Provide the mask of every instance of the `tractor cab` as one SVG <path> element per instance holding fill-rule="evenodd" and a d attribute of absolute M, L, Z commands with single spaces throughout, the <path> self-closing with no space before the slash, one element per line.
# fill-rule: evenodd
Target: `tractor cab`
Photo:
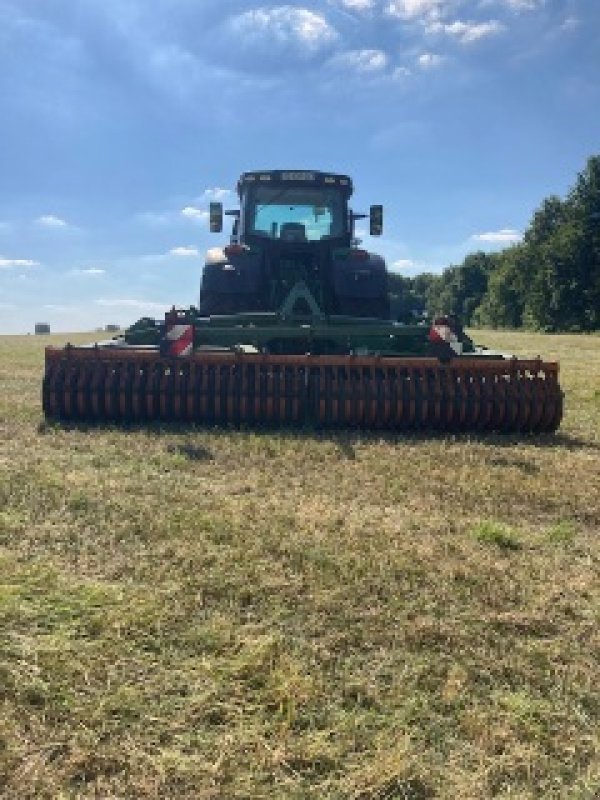
<path fill-rule="evenodd" d="M 257 182 L 248 179 L 256 176 L 243 175 L 240 182 L 241 218 L 241 234 L 246 241 L 262 242 L 269 240 L 289 244 L 309 244 L 323 242 L 349 244 L 349 217 L 348 202 L 349 192 L 347 186 L 317 183 L 315 173 L 286 173 L 305 176 L 303 181 L 278 180 Z"/>
<path fill-rule="evenodd" d="M 363 317 L 387 318 L 389 311 L 387 292 L 387 273 L 383 259 L 358 248 L 358 242 L 355 238 L 355 222 L 367 215 L 354 213 L 348 206 L 354 188 L 349 176 L 311 171 L 256 171 L 243 173 L 237 184 L 240 208 L 224 211 L 221 203 L 210 203 L 210 231 L 222 232 L 224 215 L 235 217 L 229 246 L 209 250 L 202 281 L 200 303 L 201 313 L 208 315 L 266 311 L 275 312 L 291 308 L 308 316 L 340 314 Z M 370 234 L 382 234 L 382 206 L 372 206 L 370 210 Z M 300 301 L 296 307 L 285 303 L 292 292 Z"/>
<path fill-rule="evenodd" d="M 354 190 L 349 176 L 302 171 L 272 171 L 268 172 L 246 172 L 240 177 L 237 187 L 241 209 L 224 213 L 236 217 L 238 224 L 234 226 L 234 237 L 247 241 L 267 239 L 301 243 L 328 241 L 350 246 L 353 237 L 355 220 L 365 218 L 364 214 L 354 214 L 347 205 Z M 210 232 L 221 232 L 223 227 L 223 207 L 221 203 L 210 203 Z M 382 234 L 382 206 L 372 206 L 370 212 L 370 232 L 373 236 Z"/>

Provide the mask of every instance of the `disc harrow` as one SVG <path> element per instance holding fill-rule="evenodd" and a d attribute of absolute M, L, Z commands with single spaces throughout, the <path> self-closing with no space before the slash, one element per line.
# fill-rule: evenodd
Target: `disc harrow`
<path fill-rule="evenodd" d="M 383 430 L 434 429 L 445 431 L 551 432 L 557 430 L 562 417 L 562 394 L 558 381 L 558 364 L 535 360 L 461 357 L 444 364 L 433 358 L 361 356 L 270 355 L 220 352 L 196 352 L 184 358 L 161 357 L 155 350 L 69 347 L 64 349 L 47 348 L 42 407 L 47 418 L 128 423 L 155 421 L 181 421 L 205 424 L 291 426 L 307 424 L 322 427 L 366 428 Z"/>

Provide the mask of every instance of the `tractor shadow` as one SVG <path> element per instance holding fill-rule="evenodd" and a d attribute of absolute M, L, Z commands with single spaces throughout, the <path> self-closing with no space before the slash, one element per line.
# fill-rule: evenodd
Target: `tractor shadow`
<path fill-rule="evenodd" d="M 383 443 L 399 447 L 436 442 L 443 442 L 450 446 L 463 444 L 477 445 L 492 448 L 495 454 L 492 460 L 499 465 L 515 464 L 515 456 L 509 452 L 519 446 L 538 450 L 563 450 L 574 451 L 583 449 L 600 451 L 600 442 L 576 437 L 562 431 L 541 434 L 529 433 L 505 433 L 480 431 L 456 432 L 429 430 L 409 430 L 397 431 L 327 428 L 307 425 L 297 428 L 262 425 L 258 426 L 219 426 L 180 422 L 149 422 L 145 423 L 50 421 L 43 420 L 37 427 L 38 435 L 45 435 L 52 431 L 89 433 L 98 432 L 121 432 L 125 434 L 145 435 L 151 438 L 169 437 L 170 441 L 168 448 L 170 452 L 177 453 L 195 462 L 210 461 L 215 458 L 215 453 L 196 437 L 209 434 L 212 440 L 223 438 L 230 439 L 232 434 L 270 438 L 276 437 L 282 440 L 332 443 L 337 447 L 341 457 L 351 460 L 356 460 L 356 447 L 371 443 Z M 173 437 L 181 437 L 181 442 L 173 441 Z"/>
<path fill-rule="evenodd" d="M 589 450 L 600 451 L 600 443 L 573 436 L 562 432 L 538 434 L 526 433 L 472 432 L 453 433 L 442 431 L 405 431 L 401 432 L 369 431 L 325 431 L 317 428 L 309 432 L 289 433 L 295 438 L 302 437 L 331 442 L 337 445 L 341 456 L 350 460 L 356 460 L 356 447 L 370 443 L 383 443 L 399 447 L 440 442 L 450 446 L 461 445 L 476 445 L 491 449 L 490 463 L 500 466 L 519 466 L 525 471 L 537 471 L 539 467 L 515 455 L 515 448 L 525 448 L 535 450 L 565 450 L 570 451 Z"/>

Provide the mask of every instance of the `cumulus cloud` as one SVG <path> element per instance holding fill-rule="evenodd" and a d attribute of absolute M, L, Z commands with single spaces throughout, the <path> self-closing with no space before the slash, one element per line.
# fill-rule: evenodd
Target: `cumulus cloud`
<path fill-rule="evenodd" d="M 68 224 L 65 220 L 59 217 L 52 214 L 42 215 L 36 219 L 36 223 L 42 227 L 58 229 L 62 228 L 66 228 Z"/>
<path fill-rule="evenodd" d="M 391 79 L 400 81 L 407 78 L 412 75 L 412 71 L 408 67 L 404 66 L 399 66 L 394 68 L 391 74 Z"/>
<path fill-rule="evenodd" d="M 522 235 L 519 231 L 512 229 L 502 229 L 495 232 L 489 232 L 471 235 L 471 240 L 493 244 L 512 244 L 521 241 Z"/>
<path fill-rule="evenodd" d="M 435 33 L 442 33 L 455 38 L 463 44 L 467 44 L 477 41 L 486 37 L 504 32 L 506 29 L 504 25 L 496 20 L 491 20 L 484 22 L 466 22 L 458 20 L 451 23 L 444 23 L 437 21 L 430 23 L 427 27 L 428 32 Z"/>
<path fill-rule="evenodd" d="M 180 211 L 181 215 L 187 219 L 195 220 L 204 222 L 208 220 L 209 216 L 209 212 L 205 210 L 192 206 L 187 206 Z"/>
<path fill-rule="evenodd" d="M 410 259 L 400 259 L 392 263 L 392 268 L 399 270 L 402 269 L 409 269 L 415 267 L 415 262 Z"/>
<path fill-rule="evenodd" d="M 137 220 L 154 227 L 163 227 L 176 224 L 181 221 L 181 218 L 197 222 L 206 223 L 209 218 L 209 214 L 208 210 L 197 205 L 190 204 L 182 208 L 178 211 L 156 211 L 141 212 L 135 215 Z M 205 190 L 201 196 L 195 200 L 196 203 L 206 203 L 214 201 L 223 201 L 233 193 L 230 190 L 218 187 L 214 187 Z"/>
<path fill-rule="evenodd" d="M 97 276 L 106 274 L 106 270 L 99 268 L 92 267 L 88 268 L 84 268 L 76 269 L 72 270 L 70 274 L 84 276 Z"/>
<path fill-rule="evenodd" d="M 418 19 L 432 20 L 440 18 L 448 9 L 451 4 L 448 0 L 390 0 L 387 6 L 387 13 L 392 16 L 407 20 L 420 20 Z"/>
<path fill-rule="evenodd" d="M 340 0 L 340 4 L 345 8 L 349 10 L 356 11 L 362 11 L 367 10 L 373 8 L 374 4 L 374 0 Z"/>
<path fill-rule="evenodd" d="M 545 4 L 545 0 L 501 0 L 502 4 L 514 11 L 533 11 Z"/>
<path fill-rule="evenodd" d="M 373 73 L 382 71 L 388 66 L 388 57 L 386 53 L 381 50 L 375 49 L 363 49 L 361 50 L 353 50 L 340 53 L 333 57 L 330 62 L 333 66 L 353 69 L 362 73 Z"/>
<path fill-rule="evenodd" d="M 209 201 L 220 201 L 225 199 L 232 195 L 232 191 L 229 189 L 218 187 L 204 189 L 202 196 L 202 200 Z"/>
<path fill-rule="evenodd" d="M 423 53 L 418 57 L 417 61 L 420 67 L 427 69 L 434 68 L 439 66 L 443 63 L 444 59 L 441 55 L 433 53 Z"/>
<path fill-rule="evenodd" d="M 561 32 L 566 32 L 571 31 L 577 28 L 581 25 L 581 20 L 574 16 L 568 16 L 563 22 L 560 27 Z"/>
<path fill-rule="evenodd" d="M 169 255 L 177 257 L 195 257 L 199 256 L 199 252 L 197 248 L 193 246 L 180 246 L 173 248 L 169 251 Z"/>
<path fill-rule="evenodd" d="M 21 268 L 27 268 L 36 267 L 41 264 L 37 261 L 29 259 L 12 259 L 4 258 L 0 257 L 0 269 Z"/>
<path fill-rule="evenodd" d="M 240 37 L 242 42 L 252 41 L 263 44 L 267 47 L 272 47 L 273 43 L 285 46 L 292 44 L 299 46 L 304 50 L 314 52 L 337 39 L 338 34 L 322 14 L 306 9 L 286 5 L 278 7 L 254 9 L 243 13 L 230 20 L 229 26 L 233 33 Z"/>

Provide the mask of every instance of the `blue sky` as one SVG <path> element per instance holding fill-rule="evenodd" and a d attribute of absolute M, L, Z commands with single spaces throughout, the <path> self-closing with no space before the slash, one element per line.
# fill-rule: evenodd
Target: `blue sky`
<path fill-rule="evenodd" d="M 551 193 L 564 194 L 589 156 L 600 151 L 600 3 L 596 0 L 330 0 L 321 3 L 205 0 L 0 0 L 0 332 L 27 332 L 36 321 L 49 321 L 55 330 L 88 329 L 108 323 L 129 323 L 143 315 L 159 315 L 166 306 L 196 303 L 204 250 L 223 241 L 207 231 L 206 209 L 213 197 L 235 207 L 235 196 L 228 193 L 244 169 L 305 168 L 348 172 L 356 182 L 355 211 L 379 201 L 385 205 L 385 236 L 363 243 L 385 255 L 390 267 L 408 275 L 427 270 L 438 271 L 473 250 L 498 248 L 517 240 L 540 201 Z"/>

